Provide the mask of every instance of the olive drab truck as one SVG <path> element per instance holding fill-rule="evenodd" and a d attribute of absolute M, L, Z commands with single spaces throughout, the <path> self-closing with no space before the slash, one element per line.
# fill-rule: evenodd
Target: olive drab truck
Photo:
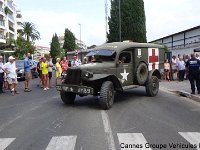
<path fill-rule="evenodd" d="M 111 108 L 114 102 L 114 96 L 116 92 L 122 92 L 128 89 L 136 88 L 143 85 L 146 89 L 146 94 L 151 97 L 156 96 L 159 90 L 159 81 L 161 78 L 161 73 L 163 70 L 163 66 L 165 57 L 165 53 L 164 46 L 155 44 L 145 43 L 123 42 L 116 42 L 112 43 L 107 43 L 102 45 L 95 48 L 86 55 L 88 59 L 88 63 L 75 68 L 72 67 L 67 70 L 64 74 L 63 80 L 62 84 L 55 86 L 60 93 L 61 100 L 66 104 L 73 104 L 77 95 L 82 96 L 80 97 L 89 95 L 98 96 L 100 104 L 103 109 L 107 109 Z"/>

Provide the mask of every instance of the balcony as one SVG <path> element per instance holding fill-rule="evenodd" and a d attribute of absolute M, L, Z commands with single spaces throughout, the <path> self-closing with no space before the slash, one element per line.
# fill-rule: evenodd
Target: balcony
<path fill-rule="evenodd" d="M 4 3 L 4 0 L 0 0 L 1 3 Z"/>
<path fill-rule="evenodd" d="M 5 16 L 5 13 L 3 8 L 1 6 L 0 9 L 0 14 L 4 16 Z"/>
<path fill-rule="evenodd" d="M 9 30 L 13 32 L 15 32 L 14 28 L 10 26 L 9 25 Z"/>
<path fill-rule="evenodd" d="M 9 14 L 8 13 L 8 17 L 13 23 L 14 21 L 14 19 L 13 15 Z"/>
<path fill-rule="evenodd" d="M 5 29 L 5 21 L 0 21 L 0 27 L 1 29 Z"/>
<path fill-rule="evenodd" d="M 8 0 L 7 5 L 9 8 L 10 9 L 12 10 L 10 11 L 14 11 L 15 9 L 13 6 L 11 1 L 9 1 Z"/>
<path fill-rule="evenodd" d="M 2 34 L 0 34 L 0 43 L 6 43 L 6 39 L 4 35 Z"/>

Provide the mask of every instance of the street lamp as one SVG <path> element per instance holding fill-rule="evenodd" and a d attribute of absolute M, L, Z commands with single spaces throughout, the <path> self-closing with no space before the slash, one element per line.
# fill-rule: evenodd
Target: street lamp
<path fill-rule="evenodd" d="M 78 24 L 80 27 L 80 49 L 82 49 L 81 44 L 81 24 L 80 23 Z"/>
<path fill-rule="evenodd" d="M 119 42 L 121 42 L 121 0 L 119 0 Z"/>
<path fill-rule="evenodd" d="M 81 41 L 81 24 L 80 23 L 78 24 L 80 27 L 80 50 L 82 50 Z M 83 55 L 81 51 L 81 53 L 81 61 L 82 63 L 82 59 Z"/>

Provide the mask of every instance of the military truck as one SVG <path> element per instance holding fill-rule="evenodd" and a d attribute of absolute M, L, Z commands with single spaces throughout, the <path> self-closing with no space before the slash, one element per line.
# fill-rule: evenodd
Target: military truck
<path fill-rule="evenodd" d="M 164 46 L 155 44 L 145 43 L 123 42 L 116 42 L 112 43 L 107 43 L 97 47 L 93 50 L 89 52 L 86 56 L 89 62 L 78 67 L 74 68 L 69 68 L 64 75 L 63 79 L 62 84 L 56 86 L 57 90 L 60 91 L 60 95 L 62 100 L 65 104 L 73 104 L 77 95 L 82 96 L 80 97 L 89 95 L 98 96 L 100 104 L 103 109 L 107 109 L 111 108 L 114 102 L 114 96 L 116 92 L 122 92 L 128 89 L 136 88 L 140 86 L 145 86 L 147 95 L 152 97 L 157 95 L 159 88 L 159 79 L 161 79 L 161 71 L 163 70 L 164 58 Z"/>

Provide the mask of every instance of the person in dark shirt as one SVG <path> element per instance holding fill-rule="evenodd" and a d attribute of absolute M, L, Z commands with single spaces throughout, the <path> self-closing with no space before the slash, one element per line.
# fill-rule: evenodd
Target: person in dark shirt
<path fill-rule="evenodd" d="M 195 94 L 195 84 L 196 82 L 196 87 L 199 95 L 200 93 L 200 76 L 199 78 L 200 74 L 200 60 L 196 59 L 194 54 L 191 54 L 191 59 L 188 60 L 186 64 L 186 71 L 188 74 L 189 81 L 190 81 L 192 93 L 190 94 Z"/>

